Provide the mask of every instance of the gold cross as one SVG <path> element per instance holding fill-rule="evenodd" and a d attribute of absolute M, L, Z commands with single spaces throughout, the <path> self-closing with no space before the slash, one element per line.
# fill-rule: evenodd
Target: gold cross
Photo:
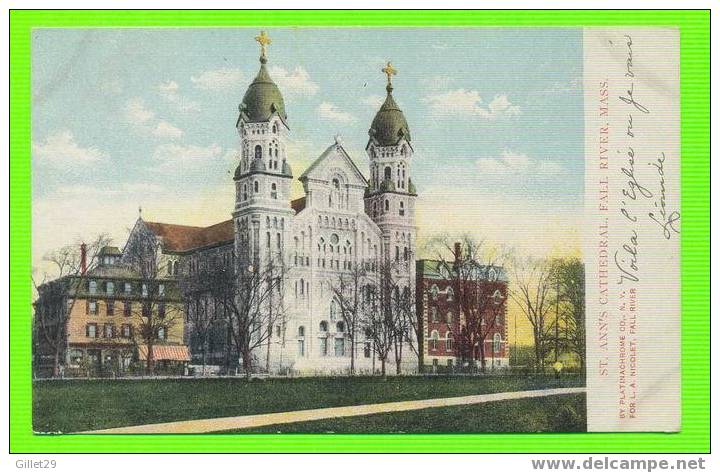
<path fill-rule="evenodd" d="M 261 48 L 261 57 L 265 58 L 266 56 L 266 51 L 267 45 L 271 44 L 272 40 L 271 39 L 266 33 L 265 31 L 261 31 L 260 35 L 255 37 L 254 39 L 260 44 Z"/>
<path fill-rule="evenodd" d="M 385 67 L 381 69 L 382 72 L 387 75 L 388 81 L 388 85 L 391 85 L 391 77 L 392 75 L 396 75 L 398 71 L 392 65 L 389 61 Z"/>

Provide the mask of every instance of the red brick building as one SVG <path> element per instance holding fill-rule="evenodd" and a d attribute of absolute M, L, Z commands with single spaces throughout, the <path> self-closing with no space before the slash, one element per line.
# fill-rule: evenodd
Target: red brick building
<path fill-rule="evenodd" d="M 462 261 L 460 245 L 456 243 L 454 261 L 417 260 L 416 282 L 417 310 L 422 324 L 423 342 L 421 348 L 423 355 L 423 364 L 435 371 L 453 371 L 459 368 L 467 369 L 473 364 L 480 367 L 483 351 L 487 370 L 508 366 L 509 355 L 507 317 L 508 278 L 503 268 L 496 266 L 483 266 L 471 261 Z M 478 304 L 469 302 L 477 300 L 486 301 Z M 484 344 L 484 350 L 480 350 L 480 343 Z M 467 318 L 465 312 L 472 312 Z M 468 331 L 468 318 L 471 327 Z"/>

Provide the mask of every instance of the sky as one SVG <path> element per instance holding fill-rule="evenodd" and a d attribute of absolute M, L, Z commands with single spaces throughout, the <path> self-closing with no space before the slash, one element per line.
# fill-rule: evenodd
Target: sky
<path fill-rule="evenodd" d="M 415 152 L 410 173 L 418 191 L 417 216 L 419 243 L 436 234 L 469 234 L 537 255 L 578 248 L 583 205 L 584 155 L 582 75 L 582 32 L 578 29 L 269 29 L 268 69 L 284 96 L 290 129 L 289 160 L 296 177 L 340 134 L 347 151 L 367 176 L 368 159 L 364 151 L 372 118 L 384 98 L 386 78 L 380 70 L 389 59 L 399 73 L 393 78 L 394 96 L 408 120 Z M 33 31 L 32 54 L 33 266 L 42 266 L 42 255 L 53 249 L 107 231 L 121 247 L 142 206 L 143 219 L 191 225 L 209 225 L 229 218 L 234 204 L 233 172 L 237 164 L 238 135 L 235 129 L 239 103 L 259 67 L 258 29 L 164 29 L 37 29 Z M 294 183 L 295 196 L 301 195 L 301 185 Z"/>

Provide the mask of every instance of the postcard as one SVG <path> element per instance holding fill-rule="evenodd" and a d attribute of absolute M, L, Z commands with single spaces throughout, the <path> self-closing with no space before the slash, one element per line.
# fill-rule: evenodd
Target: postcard
<path fill-rule="evenodd" d="M 231 28 L 35 28 L 32 33 L 32 360 L 33 430 L 36 434 L 349 433 L 679 432 L 680 428 L 680 234 L 680 36 L 677 28 Z"/>

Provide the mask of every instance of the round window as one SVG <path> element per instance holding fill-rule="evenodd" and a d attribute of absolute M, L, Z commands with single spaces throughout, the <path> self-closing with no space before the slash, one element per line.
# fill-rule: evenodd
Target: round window
<path fill-rule="evenodd" d="M 338 244 L 339 240 L 339 238 L 337 234 L 332 234 L 331 237 L 331 243 L 335 245 Z"/>

